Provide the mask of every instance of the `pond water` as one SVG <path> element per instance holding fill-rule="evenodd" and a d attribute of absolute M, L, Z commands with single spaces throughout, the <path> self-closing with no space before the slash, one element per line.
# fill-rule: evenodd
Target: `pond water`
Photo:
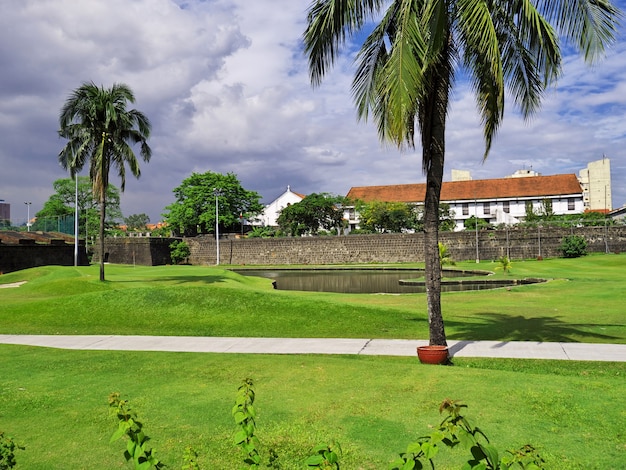
<path fill-rule="evenodd" d="M 410 293 L 422 293 L 426 291 L 423 282 L 424 270 L 359 269 L 245 269 L 234 271 L 244 275 L 262 277 L 272 279 L 276 289 L 285 290 L 349 293 L 391 293 L 395 294 Z M 442 282 L 442 291 L 479 290 L 512 285 L 510 280 L 499 281 L 477 280 L 452 280 L 448 278 L 486 275 L 487 272 L 477 271 L 445 270 Z"/>

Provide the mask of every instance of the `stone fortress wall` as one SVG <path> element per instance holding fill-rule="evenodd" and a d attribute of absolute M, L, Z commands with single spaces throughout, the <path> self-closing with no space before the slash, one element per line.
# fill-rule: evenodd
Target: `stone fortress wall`
<path fill-rule="evenodd" d="M 233 237 L 223 238 L 219 241 L 220 264 L 251 265 L 311 265 L 320 264 L 424 262 L 424 238 L 422 233 L 412 234 L 395 234 L 301 237 L 261 238 L 242 239 Z M 564 237 L 571 234 L 584 236 L 587 241 L 588 252 L 615 253 L 626 251 L 626 226 L 609 227 L 566 228 L 544 228 L 451 232 L 440 232 L 440 241 L 445 244 L 453 260 L 494 260 L 506 255 L 512 260 L 557 257 L 561 255 L 559 248 Z M 166 238 L 108 238 L 105 243 L 105 258 L 110 263 L 153 265 L 170 264 L 169 245 L 174 239 Z M 191 253 L 189 263 L 196 265 L 215 265 L 217 250 L 215 239 L 211 235 L 183 239 L 188 243 Z"/>

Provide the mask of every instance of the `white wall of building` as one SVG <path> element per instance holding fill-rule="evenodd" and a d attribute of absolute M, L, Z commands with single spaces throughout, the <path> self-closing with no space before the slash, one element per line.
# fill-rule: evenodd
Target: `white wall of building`
<path fill-rule="evenodd" d="M 454 215 L 456 226 L 455 230 L 464 230 L 464 222 L 474 216 L 494 225 L 503 224 L 511 225 L 524 221 L 526 216 L 526 205 L 529 200 L 532 204 L 534 212 L 540 214 L 543 210 L 543 199 L 521 198 L 513 199 L 480 200 L 472 201 L 441 201 L 449 204 Z M 552 200 L 552 210 L 555 215 L 564 215 L 580 213 L 584 212 L 584 203 L 580 194 L 564 195 L 546 198 Z"/>
<path fill-rule="evenodd" d="M 265 206 L 263 213 L 258 216 L 253 220 L 251 220 L 251 224 L 257 226 L 277 226 L 277 220 L 282 210 L 289 205 L 299 202 L 303 199 L 302 195 L 292 192 L 289 186 L 287 186 L 287 190 L 277 198 L 269 204 Z"/>
<path fill-rule="evenodd" d="M 589 163 L 585 169 L 580 170 L 579 175 L 579 180 L 583 189 L 583 193 L 585 208 L 591 210 L 604 210 L 608 211 L 612 210 L 611 178 L 610 169 L 610 161 L 607 157 L 603 159 Z"/>

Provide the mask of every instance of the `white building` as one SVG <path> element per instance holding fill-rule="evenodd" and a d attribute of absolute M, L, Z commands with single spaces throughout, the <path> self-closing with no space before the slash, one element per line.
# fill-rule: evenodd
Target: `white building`
<path fill-rule="evenodd" d="M 579 174 L 579 178 L 583 191 L 583 197 L 586 210 L 590 210 L 601 211 L 606 213 L 612 210 L 611 180 L 610 167 L 610 160 L 604 156 L 601 160 L 590 162 L 585 169 L 580 170 Z"/>
<path fill-rule="evenodd" d="M 299 202 L 306 196 L 291 191 L 290 186 L 287 186 L 287 190 L 270 203 L 265 206 L 263 213 L 258 216 L 253 220 L 250 221 L 253 226 L 265 226 L 274 227 L 278 225 L 277 220 L 282 210 L 289 205 Z"/>
<path fill-rule="evenodd" d="M 442 182 L 441 202 L 449 205 L 456 222 L 456 230 L 463 230 L 465 221 L 474 216 L 492 224 L 514 224 L 525 220 L 528 205 L 531 205 L 535 213 L 541 213 L 547 200 L 551 206 L 552 212 L 557 215 L 582 213 L 585 209 L 583 201 L 583 190 L 575 174 L 565 174 L 549 176 L 531 176 L 481 180 L 464 179 L 460 181 Z M 425 195 L 426 183 L 401 185 L 352 187 L 346 196 L 351 200 L 369 201 L 402 202 L 423 205 Z M 347 215 L 351 228 L 358 227 L 358 213 L 347 210 Z"/>

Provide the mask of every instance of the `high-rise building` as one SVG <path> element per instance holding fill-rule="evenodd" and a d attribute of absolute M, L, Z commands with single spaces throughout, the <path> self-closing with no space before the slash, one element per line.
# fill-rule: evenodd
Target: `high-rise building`
<path fill-rule="evenodd" d="M 10 224 L 10 204 L 5 202 L 4 200 L 0 199 L 0 226 L 7 225 L 5 224 Z"/>
<path fill-rule="evenodd" d="M 600 160 L 588 163 L 587 167 L 579 171 L 579 180 L 583 190 L 583 201 L 586 210 L 607 211 L 612 211 L 611 177 L 610 170 L 610 162 L 609 158 L 604 157 Z"/>

